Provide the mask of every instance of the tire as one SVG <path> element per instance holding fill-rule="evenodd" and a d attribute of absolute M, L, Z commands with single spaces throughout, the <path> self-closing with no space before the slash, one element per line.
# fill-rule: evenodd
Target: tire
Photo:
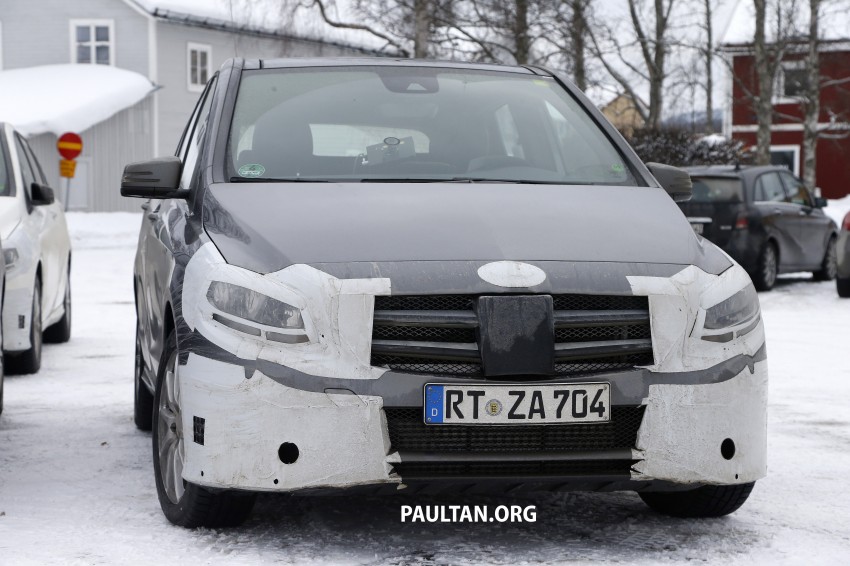
<path fill-rule="evenodd" d="M 681 492 L 653 492 L 639 493 L 640 497 L 650 508 L 659 513 L 675 517 L 686 518 L 700 518 L 721 517 L 732 513 L 740 508 L 748 498 L 753 489 L 755 482 L 736 485 L 708 485 L 693 490 Z"/>
<path fill-rule="evenodd" d="M 818 281 L 830 281 L 836 278 L 837 274 L 836 240 L 836 239 L 833 235 L 828 242 L 824 257 L 821 263 L 821 268 L 813 273 L 814 279 Z"/>
<path fill-rule="evenodd" d="M 775 244 L 768 242 L 762 250 L 759 256 L 757 264 L 757 270 L 752 279 L 757 290 L 762 291 L 768 291 L 772 289 L 775 284 L 778 272 L 778 255 Z"/>
<path fill-rule="evenodd" d="M 836 284 L 838 296 L 842 298 L 850 298 L 850 278 L 842 279 L 844 278 L 836 278 Z"/>
<path fill-rule="evenodd" d="M 134 421 L 137 429 L 144 431 L 150 431 L 152 427 L 153 416 L 154 396 L 148 389 L 141 379 L 142 371 L 144 370 L 141 349 L 141 338 L 139 326 L 137 321 L 136 330 L 135 361 L 134 376 Z"/>
<path fill-rule="evenodd" d="M 19 353 L 15 353 L 10 356 L 7 364 L 11 372 L 19 374 L 30 374 L 38 372 L 41 365 L 42 343 L 43 335 L 42 331 L 41 308 L 41 282 L 37 277 L 34 286 L 30 331 L 29 335 L 31 346 L 28 350 Z"/>
<path fill-rule="evenodd" d="M 44 332 L 44 342 L 49 343 L 65 343 L 69 341 L 71 336 L 71 318 L 72 310 L 70 276 L 70 264 L 67 271 L 65 294 L 63 301 L 64 313 L 61 319 L 49 327 Z"/>
<path fill-rule="evenodd" d="M 182 425 L 180 413 L 178 352 L 176 342 L 176 334 L 173 330 L 167 340 L 161 361 L 154 399 L 153 439 L 152 444 L 155 479 L 158 498 L 164 514 L 171 523 L 187 528 L 206 527 L 224 527 L 240 525 L 247 519 L 254 505 L 255 495 L 221 491 L 213 492 L 184 480 L 181 474 L 184 455 Z"/>

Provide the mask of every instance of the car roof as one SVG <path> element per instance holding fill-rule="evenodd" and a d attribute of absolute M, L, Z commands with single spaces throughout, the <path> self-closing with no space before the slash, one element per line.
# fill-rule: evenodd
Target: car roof
<path fill-rule="evenodd" d="M 421 59 L 415 59 L 380 57 L 345 57 L 323 58 L 310 57 L 306 58 L 245 59 L 243 68 L 247 70 L 261 69 L 320 67 L 382 66 L 457 69 L 506 72 L 518 74 L 552 76 L 549 72 L 542 68 L 484 63 L 475 63 Z"/>
<path fill-rule="evenodd" d="M 692 166 L 683 168 L 692 176 L 718 177 L 741 178 L 747 181 L 751 181 L 760 174 L 770 171 L 783 171 L 790 172 L 786 167 L 775 165 L 752 166 L 748 165 L 743 166 L 735 165 L 711 165 L 707 166 Z"/>

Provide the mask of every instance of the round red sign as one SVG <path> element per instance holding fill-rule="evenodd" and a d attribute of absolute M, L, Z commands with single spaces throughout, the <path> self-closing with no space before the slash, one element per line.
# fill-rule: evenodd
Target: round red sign
<path fill-rule="evenodd" d="M 81 137 L 74 133 L 66 133 L 59 137 L 57 144 L 57 149 L 62 157 L 68 160 L 73 160 L 81 153 L 83 146 Z"/>

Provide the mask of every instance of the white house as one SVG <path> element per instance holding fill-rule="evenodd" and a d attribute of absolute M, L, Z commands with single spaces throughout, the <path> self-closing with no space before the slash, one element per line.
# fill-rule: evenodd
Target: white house
<path fill-rule="evenodd" d="M 84 151 L 78 159 L 77 174 L 71 185 L 70 208 L 96 211 L 137 209 L 137 204 L 118 197 L 121 169 L 126 162 L 172 154 L 200 91 L 224 60 L 230 57 L 358 56 L 383 54 L 379 42 L 344 30 L 324 29 L 315 22 L 302 21 L 276 26 L 282 20 L 279 2 L 259 0 L 91 0 L 2 0 L 0 11 L 0 85 L 27 83 L 34 89 L 18 91 L 16 100 L 40 101 L 47 116 L 52 108 L 73 109 L 67 98 L 73 94 L 53 80 L 68 64 L 113 67 L 147 79 L 147 92 L 138 100 L 125 96 L 117 107 L 114 99 L 104 95 L 98 78 L 86 82 L 81 76 L 70 83 L 91 91 L 87 105 L 111 110 L 95 122 L 82 120 Z M 58 195 L 64 195 L 58 174 L 58 155 L 55 149 L 55 140 L 70 123 L 66 120 L 44 120 L 31 112 L 34 105 L 12 107 L 0 92 L 0 119 L 15 124 L 23 112 L 30 121 L 19 126 L 28 137 Z M 8 79 L 9 71 L 39 66 L 39 78 L 26 81 Z M 46 93 L 41 90 L 52 86 L 55 91 Z"/>

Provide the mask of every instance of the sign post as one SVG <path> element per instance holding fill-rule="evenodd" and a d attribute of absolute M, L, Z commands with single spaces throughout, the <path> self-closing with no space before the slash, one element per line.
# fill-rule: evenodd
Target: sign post
<path fill-rule="evenodd" d="M 69 132 L 62 135 L 58 138 L 57 145 L 57 149 L 62 158 L 60 161 L 60 175 L 66 179 L 65 202 L 64 207 L 67 212 L 70 195 L 70 180 L 74 177 L 76 166 L 75 160 L 81 153 L 83 146 L 82 139 L 78 134 Z"/>

